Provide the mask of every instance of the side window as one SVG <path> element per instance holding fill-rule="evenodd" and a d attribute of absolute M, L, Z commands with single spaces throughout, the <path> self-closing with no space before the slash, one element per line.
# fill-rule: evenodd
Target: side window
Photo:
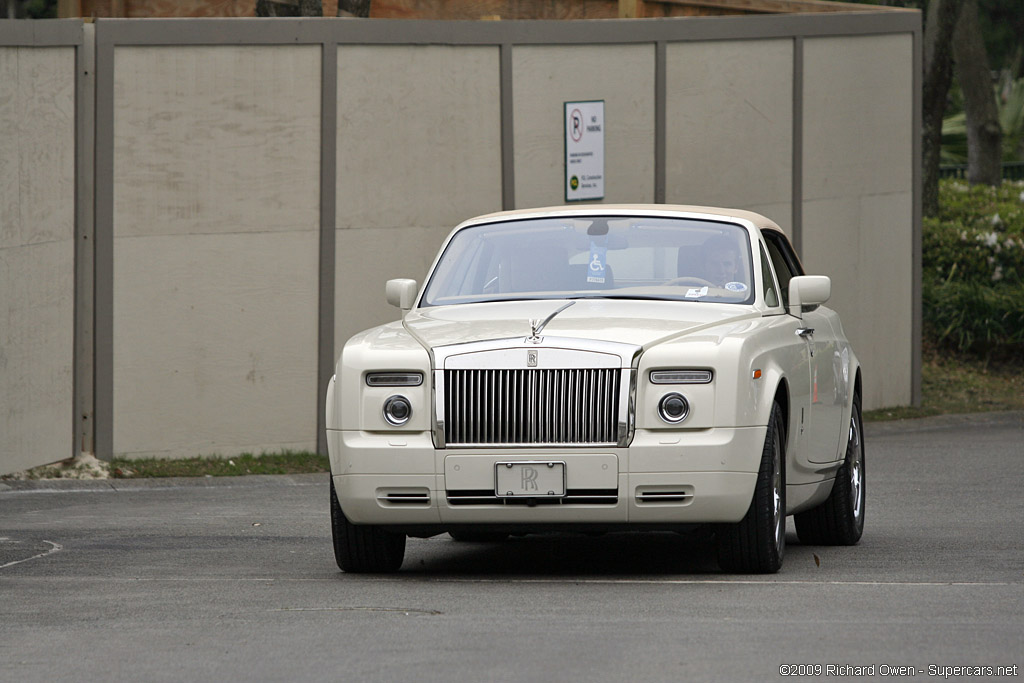
<path fill-rule="evenodd" d="M 769 258 L 762 244 L 761 249 L 762 274 L 763 286 L 763 297 L 767 306 L 774 307 L 779 305 L 778 286 L 775 280 L 769 265 Z"/>
<path fill-rule="evenodd" d="M 803 274 L 800 264 L 784 236 L 773 230 L 763 230 L 762 234 L 765 239 L 772 264 L 778 277 L 779 290 L 784 306 L 788 307 L 789 302 L 788 297 L 789 281 L 795 276 Z"/>

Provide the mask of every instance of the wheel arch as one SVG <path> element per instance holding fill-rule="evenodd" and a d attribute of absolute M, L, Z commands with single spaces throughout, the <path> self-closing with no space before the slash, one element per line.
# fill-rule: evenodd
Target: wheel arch
<path fill-rule="evenodd" d="M 782 440 L 784 453 L 789 452 L 789 447 L 788 439 L 790 431 L 790 404 L 789 387 L 788 382 L 784 376 L 780 378 L 773 397 L 773 403 L 778 403 L 782 414 L 783 437 Z"/>

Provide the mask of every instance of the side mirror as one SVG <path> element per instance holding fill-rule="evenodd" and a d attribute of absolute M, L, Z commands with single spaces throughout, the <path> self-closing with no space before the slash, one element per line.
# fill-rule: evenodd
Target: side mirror
<path fill-rule="evenodd" d="M 418 289 L 418 284 L 416 280 L 408 279 L 393 279 L 386 282 L 386 298 L 388 303 L 399 308 L 404 312 L 411 309 L 416 297 Z"/>
<path fill-rule="evenodd" d="M 789 281 L 789 313 L 799 318 L 804 310 L 811 310 L 829 300 L 831 292 L 831 279 L 827 276 L 796 276 Z"/>

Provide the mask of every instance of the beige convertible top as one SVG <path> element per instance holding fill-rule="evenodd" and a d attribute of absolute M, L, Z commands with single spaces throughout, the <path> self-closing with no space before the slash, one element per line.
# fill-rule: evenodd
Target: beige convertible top
<path fill-rule="evenodd" d="M 649 215 L 697 218 L 710 216 L 741 219 L 749 222 L 760 228 L 768 228 L 781 229 L 776 223 L 760 214 L 744 210 L 702 206 L 661 204 L 578 204 L 521 209 L 491 213 L 468 220 L 462 226 L 491 222 L 500 220 L 563 216 L 600 215 Z"/>

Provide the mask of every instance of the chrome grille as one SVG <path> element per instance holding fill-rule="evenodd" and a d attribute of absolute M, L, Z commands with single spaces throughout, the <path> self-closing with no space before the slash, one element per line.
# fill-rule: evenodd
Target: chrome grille
<path fill-rule="evenodd" d="M 557 444 L 580 445 L 614 445 L 618 440 L 620 369 L 523 369 L 517 370 L 447 370 L 444 374 L 444 426 L 446 443 L 450 446 L 487 445 L 534 445 Z"/>

